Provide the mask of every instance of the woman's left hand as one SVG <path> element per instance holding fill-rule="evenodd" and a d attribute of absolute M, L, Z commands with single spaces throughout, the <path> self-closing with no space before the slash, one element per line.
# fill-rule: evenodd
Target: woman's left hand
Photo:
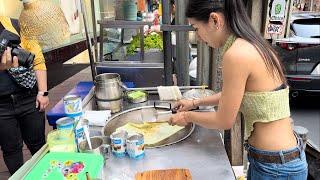
<path fill-rule="evenodd" d="M 178 112 L 177 114 L 173 114 L 170 119 L 169 122 L 170 125 L 175 126 L 173 125 L 183 126 L 187 126 L 189 123 L 187 116 L 187 112 Z"/>
<path fill-rule="evenodd" d="M 45 111 L 45 109 L 49 104 L 49 97 L 47 96 L 37 95 L 36 102 L 36 108 L 39 108 L 40 113 L 41 112 Z"/>

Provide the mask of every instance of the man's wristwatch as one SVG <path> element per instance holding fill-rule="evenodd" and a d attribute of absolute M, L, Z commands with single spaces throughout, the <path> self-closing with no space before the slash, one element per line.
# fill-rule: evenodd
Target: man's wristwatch
<path fill-rule="evenodd" d="M 49 92 L 47 91 L 40 91 L 39 90 L 38 95 L 47 96 L 49 95 Z"/>

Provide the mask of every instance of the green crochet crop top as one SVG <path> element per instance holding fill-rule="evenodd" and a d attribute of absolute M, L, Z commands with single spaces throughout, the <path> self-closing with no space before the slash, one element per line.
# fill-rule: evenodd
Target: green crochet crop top
<path fill-rule="evenodd" d="M 245 92 L 244 97 L 243 95 L 242 103 L 239 110 L 243 113 L 245 125 L 245 134 L 244 139 L 246 140 L 250 137 L 251 133 L 254 129 L 253 125 L 256 122 L 270 122 L 278 120 L 285 118 L 290 117 L 289 96 L 289 89 L 287 86 L 286 88 L 274 91 L 264 92 Z"/>
<path fill-rule="evenodd" d="M 244 139 L 247 140 L 251 135 L 251 133 L 254 129 L 254 123 L 257 122 L 265 122 L 265 123 L 274 121 L 289 117 L 290 117 L 289 96 L 289 89 L 286 85 L 282 85 L 274 91 L 262 92 L 245 92 L 242 101 L 240 108 L 240 112 L 242 112 L 244 116 L 245 128 L 245 132 Z M 230 48 L 237 38 L 235 35 L 231 34 L 228 38 L 223 47 L 222 51 L 222 55 Z"/>

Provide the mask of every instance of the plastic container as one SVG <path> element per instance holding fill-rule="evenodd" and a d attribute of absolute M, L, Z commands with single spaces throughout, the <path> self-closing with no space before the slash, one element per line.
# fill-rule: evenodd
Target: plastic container
<path fill-rule="evenodd" d="M 73 132 L 70 130 L 54 130 L 50 132 L 49 131 L 47 138 L 47 144 L 48 142 L 50 152 L 76 152 L 76 148 L 75 137 L 74 132 Z"/>
<path fill-rule="evenodd" d="M 124 20 L 124 15 L 123 4 L 123 0 L 116 0 L 115 5 L 115 19 L 118 20 Z"/>
<path fill-rule="evenodd" d="M 140 103 L 144 102 L 148 100 L 148 93 L 145 91 L 130 91 L 126 93 L 126 99 L 131 103 Z"/>
<path fill-rule="evenodd" d="M 146 4 L 145 0 L 137 0 L 137 5 L 138 11 L 142 12 L 146 12 Z"/>
<path fill-rule="evenodd" d="M 88 172 L 92 180 L 97 178 L 102 179 L 103 177 L 103 156 L 94 154 L 74 153 L 54 153 L 50 152 L 43 157 L 32 169 L 26 176 L 24 179 L 27 180 L 58 180 L 73 180 L 77 179 L 82 180 L 88 179 L 86 177 L 86 172 Z"/>
<path fill-rule="evenodd" d="M 73 129 L 75 120 L 73 118 L 69 117 L 65 117 L 61 118 L 56 121 L 56 125 L 58 130 L 69 130 Z"/>
<path fill-rule="evenodd" d="M 120 1 L 118 0 L 100 0 L 100 4 L 101 14 L 102 18 L 113 18 L 115 17 L 115 13 L 116 1 Z"/>
<path fill-rule="evenodd" d="M 136 21 L 137 19 L 137 6 L 135 0 L 124 0 L 123 5 L 124 16 L 124 20 L 131 21 Z"/>

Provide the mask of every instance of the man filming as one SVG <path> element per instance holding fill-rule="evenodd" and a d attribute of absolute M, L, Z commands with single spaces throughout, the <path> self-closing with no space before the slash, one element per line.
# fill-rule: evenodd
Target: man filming
<path fill-rule="evenodd" d="M 22 152 L 23 142 L 26 144 L 32 155 L 38 151 L 45 143 L 45 120 L 44 111 L 49 103 L 47 88 L 47 76 L 44 56 L 38 43 L 33 40 L 27 40 L 19 35 L 20 30 L 18 21 L 6 17 L 0 16 L 0 54 L 1 58 L 0 69 L 0 145 L 3 152 L 3 157 L 6 165 L 11 175 L 23 165 L 23 154 Z M 19 42 L 19 44 L 14 43 Z"/>

